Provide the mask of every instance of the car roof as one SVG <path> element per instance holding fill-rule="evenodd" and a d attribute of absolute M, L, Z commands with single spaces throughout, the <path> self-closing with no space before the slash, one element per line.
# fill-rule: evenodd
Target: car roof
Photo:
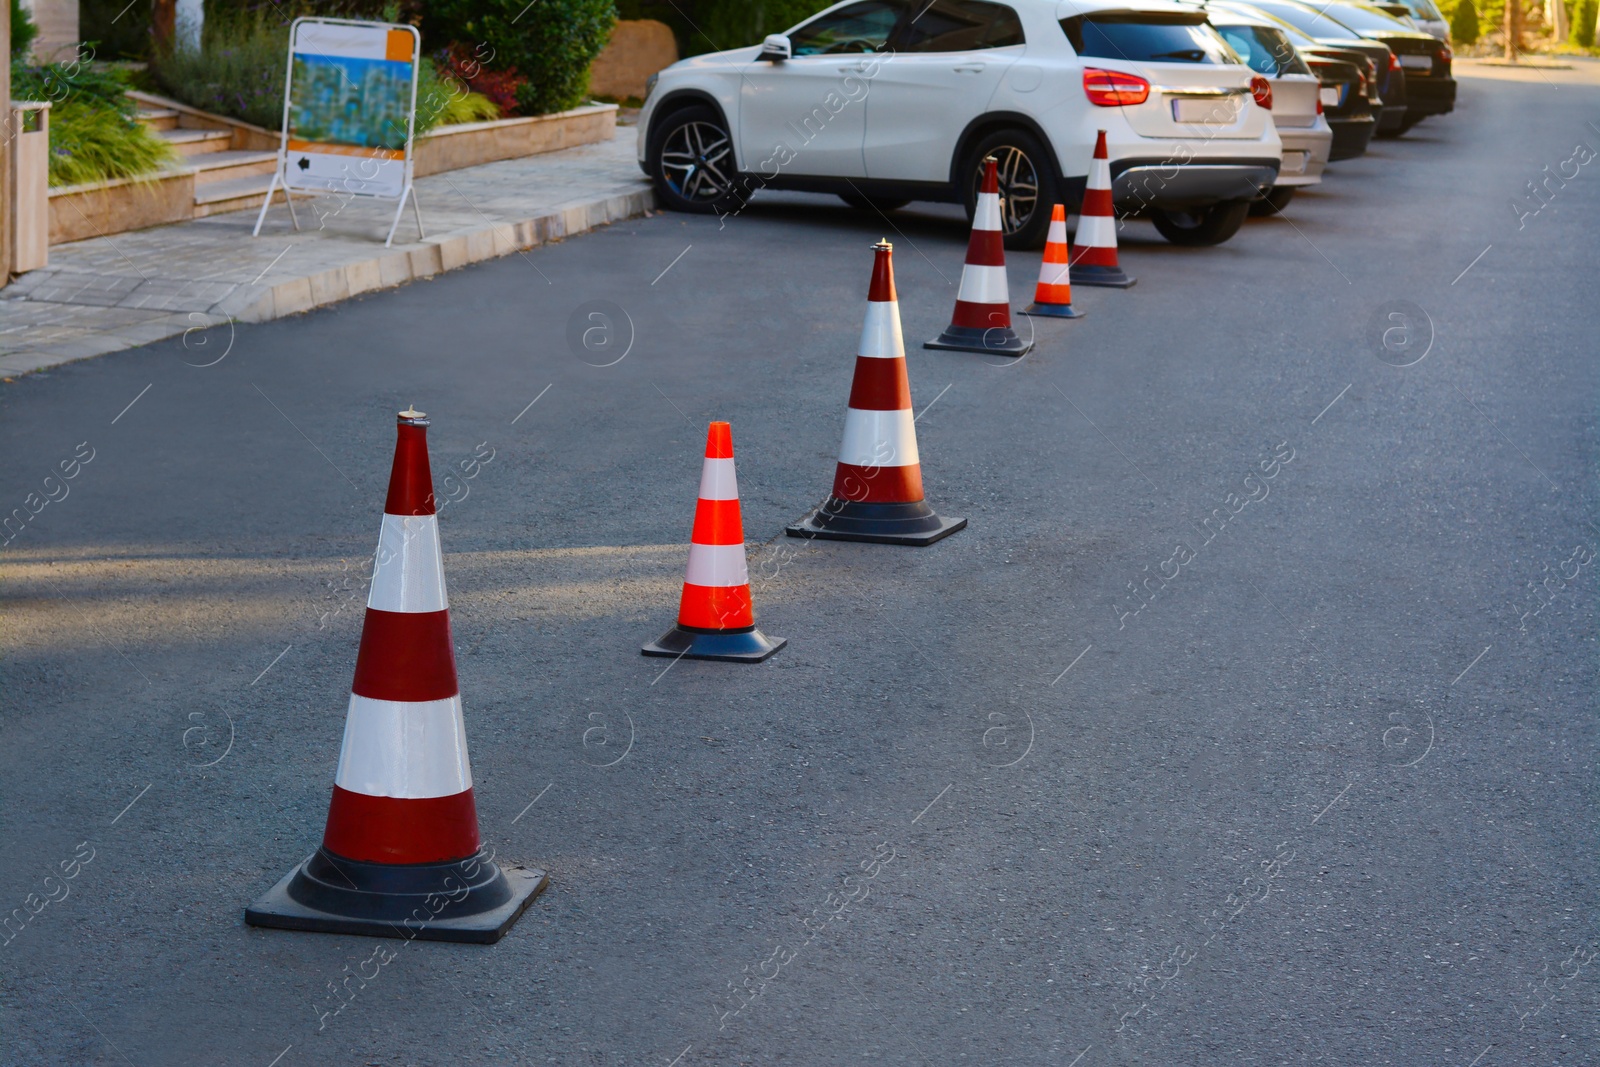
<path fill-rule="evenodd" d="M 1223 4 L 1201 3 L 1200 7 L 1205 10 L 1210 20 L 1214 24 L 1221 22 L 1230 25 L 1248 25 L 1276 29 L 1282 29 L 1282 22 L 1257 11 L 1238 8 Z"/>

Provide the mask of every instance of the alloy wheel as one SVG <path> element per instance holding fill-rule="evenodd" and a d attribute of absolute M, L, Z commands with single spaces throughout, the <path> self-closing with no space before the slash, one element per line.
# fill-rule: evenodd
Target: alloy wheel
<path fill-rule="evenodd" d="M 688 201 L 712 201 L 733 189 L 733 174 L 731 144 L 728 134 L 718 126 L 703 121 L 689 121 L 671 130 L 663 143 L 660 160 L 663 177 L 672 189 Z"/>
<path fill-rule="evenodd" d="M 1026 226 L 1037 206 L 1039 194 L 1039 175 L 1034 163 L 1024 151 L 1012 146 L 1002 145 L 989 152 L 997 159 L 997 174 L 1001 203 L 1003 232 L 1009 236 Z M 981 188 L 984 164 L 979 161 L 974 188 Z"/>

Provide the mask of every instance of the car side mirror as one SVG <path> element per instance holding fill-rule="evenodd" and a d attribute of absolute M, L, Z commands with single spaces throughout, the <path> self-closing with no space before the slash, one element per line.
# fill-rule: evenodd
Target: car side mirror
<path fill-rule="evenodd" d="M 787 36 L 780 34 L 767 35 L 764 40 L 762 50 L 758 55 L 757 59 L 775 62 L 780 62 L 791 58 L 792 54 L 791 42 Z"/>

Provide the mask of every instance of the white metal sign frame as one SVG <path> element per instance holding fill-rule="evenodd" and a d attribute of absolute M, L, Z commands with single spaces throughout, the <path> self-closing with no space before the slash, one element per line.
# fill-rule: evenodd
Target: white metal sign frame
<path fill-rule="evenodd" d="M 342 19 L 302 17 L 291 23 L 278 161 L 252 235 L 258 236 L 274 194 L 282 188 L 295 230 L 300 230 L 293 202 L 294 194 L 334 194 L 398 200 L 384 246 L 390 247 L 407 200 L 412 206 L 420 239 L 425 235 L 413 185 L 414 130 L 420 59 L 420 32 L 408 25 Z M 410 65 L 410 92 L 405 114 L 405 137 L 402 149 L 355 142 L 369 139 L 373 123 L 394 127 L 399 116 L 348 111 L 332 120 L 358 132 L 349 142 L 296 136 L 291 128 L 296 55 L 307 61 L 324 60 L 319 66 L 332 72 L 348 88 L 356 88 L 341 61 L 367 66 L 363 81 L 382 82 L 389 74 L 386 64 L 404 61 Z"/>

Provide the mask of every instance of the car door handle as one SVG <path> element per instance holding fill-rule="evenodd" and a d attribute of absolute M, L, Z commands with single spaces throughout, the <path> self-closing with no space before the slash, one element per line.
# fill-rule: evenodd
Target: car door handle
<path fill-rule="evenodd" d="M 842 69 L 856 73 L 865 73 L 869 71 L 870 67 L 869 63 L 863 61 L 851 66 L 847 66 Z"/>
<path fill-rule="evenodd" d="M 958 65 L 953 68 L 954 71 L 960 73 L 976 73 L 981 72 L 985 69 L 986 64 L 980 62 L 978 63 Z"/>

